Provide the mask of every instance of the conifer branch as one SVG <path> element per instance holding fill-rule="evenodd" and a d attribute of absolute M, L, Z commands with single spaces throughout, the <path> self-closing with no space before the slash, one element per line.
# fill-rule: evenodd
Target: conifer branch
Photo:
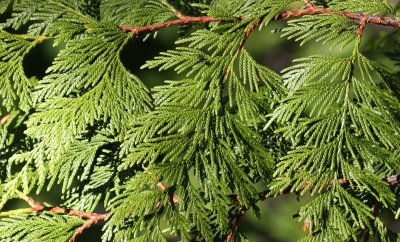
<path fill-rule="evenodd" d="M 243 49 L 245 45 L 253 30 L 258 26 L 259 26 L 263 19 L 264 18 L 259 18 L 251 25 L 247 28 L 244 34 L 244 36 L 237 49 L 237 50 L 232 58 L 230 65 L 228 67 L 225 72 L 224 79 L 228 78 L 235 62 L 242 49 Z M 244 17 L 243 19 L 245 19 Z"/>
<path fill-rule="evenodd" d="M 261 19 L 257 19 L 245 32 L 245 35 L 240 44 L 238 48 L 239 50 L 240 51 L 243 47 L 244 49 L 245 44 L 250 36 L 252 32 L 255 28 L 259 26 L 263 19 L 264 18 L 259 18 Z M 245 19 L 247 18 L 243 18 L 241 19 Z"/>
<path fill-rule="evenodd" d="M 136 26 L 120 25 L 119 28 L 124 31 L 132 32 L 135 36 L 143 32 L 158 30 L 164 28 L 166 28 L 172 26 L 181 25 L 191 23 L 200 23 L 219 22 L 223 20 L 220 18 L 216 18 L 209 16 L 199 16 L 197 17 L 187 16 L 181 13 L 180 11 L 176 10 L 176 13 L 179 18 L 180 19 L 168 21 L 167 22 L 159 23 L 143 26 Z"/>
<path fill-rule="evenodd" d="M 396 28 L 400 28 L 400 20 L 395 18 L 375 16 L 368 14 L 359 13 L 342 10 L 334 10 L 330 8 L 321 8 L 314 5 L 309 0 L 305 1 L 306 8 L 302 9 L 296 9 L 277 14 L 274 18 L 275 20 L 292 18 L 293 17 L 299 17 L 307 15 L 330 14 L 341 14 L 353 20 L 361 22 L 361 27 L 358 32 L 360 34 L 367 24 L 373 24 L 387 26 L 391 26 Z M 135 35 L 138 35 L 143 32 L 158 30 L 164 28 L 191 23 L 201 23 L 220 22 L 226 20 L 222 18 L 217 18 L 210 16 L 189 16 L 185 15 L 178 10 L 174 9 L 179 19 L 142 26 L 136 26 L 120 25 L 119 28 L 124 31 L 131 32 Z M 262 18 L 259 18 L 246 32 L 246 37 L 244 41 L 245 43 L 251 31 L 255 28 L 262 22 Z M 249 19 L 246 15 L 236 18 L 241 21 L 248 21 Z"/>
<path fill-rule="evenodd" d="M 386 178 L 384 178 L 391 187 L 392 185 L 392 187 L 400 185 L 400 174 L 396 174 L 398 175 L 393 175 Z M 268 189 L 265 190 L 259 193 L 259 197 L 260 201 L 263 200 L 267 199 L 268 194 L 272 191 Z M 343 186 L 349 184 L 351 180 L 342 178 L 337 180 L 338 183 Z M 304 183 L 300 190 L 303 190 L 309 187 L 312 189 L 314 188 L 310 182 L 308 181 Z M 292 193 L 291 190 L 292 187 L 290 185 L 289 187 L 282 191 L 279 195 L 284 195 Z M 330 182 L 332 183 L 326 185 L 327 188 L 329 188 L 332 184 L 334 182 Z M 238 201 L 239 201 L 239 199 L 236 195 L 235 199 Z"/>
<path fill-rule="evenodd" d="M 83 225 L 78 228 L 69 241 L 73 242 L 76 240 L 77 236 L 83 233 L 83 231 L 89 228 L 93 225 L 98 223 L 100 221 L 104 221 L 108 215 L 108 213 L 99 214 L 97 213 L 93 213 L 82 211 L 56 206 L 50 207 L 45 206 L 29 197 L 21 192 L 17 190 L 17 195 L 23 200 L 27 202 L 32 208 L 21 209 L 5 212 L 0 215 L 1 216 L 8 216 L 23 213 L 28 213 L 28 211 L 37 213 L 38 212 L 46 211 L 58 214 L 65 214 L 82 218 L 87 220 Z"/>
<path fill-rule="evenodd" d="M 275 16 L 275 20 L 281 19 L 285 19 L 293 17 L 300 17 L 306 15 L 329 14 L 340 14 L 345 16 L 353 20 L 358 21 L 364 25 L 371 23 L 372 24 L 387 26 L 390 26 L 398 28 L 400 27 L 400 20 L 395 18 L 374 16 L 367 14 L 353 12 L 341 10 L 333 10 L 330 8 L 321 8 L 316 6 L 307 0 L 306 3 L 306 8 L 302 9 L 297 9 L 284 12 L 279 14 Z"/>
<path fill-rule="evenodd" d="M 291 18 L 292 17 L 299 17 L 307 15 L 326 14 L 341 14 L 349 18 L 360 22 L 362 27 L 358 30 L 359 35 L 367 24 L 373 24 L 387 26 L 391 26 L 396 28 L 400 28 L 400 20 L 395 18 L 374 16 L 372 15 L 341 10 L 336 11 L 329 8 L 319 8 L 309 1 L 306 1 L 306 8 L 302 9 L 296 9 L 277 14 L 275 20 Z M 179 18 L 179 19 L 142 26 L 138 26 L 120 25 L 119 28 L 124 31 L 132 32 L 134 35 L 138 35 L 143 32 L 158 30 L 172 26 L 181 25 L 191 23 L 201 23 L 220 22 L 225 19 L 219 18 L 215 18 L 211 16 L 188 16 L 175 9 L 176 14 Z M 257 20 L 250 28 L 246 30 L 246 37 L 243 43 L 243 46 L 251 31 L 259 25 L 262 19 L 262 18 Z M 245 16 L 242 16 L 237 19 L 247 21 L 249 18 Z"/>
<path fill-rule="evenodd" d="M 237 229 L 239 225 L 243 219 L 244 216 L 248 210 L 249 209 L 241 209 L 239 213 L 237 214 L 233 220 L 233 225 L 231 229 L 229 231 L 226 240 L 226 242 L 231 242 Z"/>
<path fill-rule="evenodd" d="M 238 48 L 235 54 L 232 58 L 231 64 L 228 67 L 225 73 L 224 79 L 228 78 L 229 75 L 233 67 L 233 65 L 237 57 L 240 53 L 244 47 L 252 32 L 257 26 L 259 26 L 264 18 L 262 17 L 258 19 L 246 29 L 244 36 L 238 47 Z M 244 216 L 248 210 L 249 209 L 245 207 L 241 209 L 240 209 L 238 213 L 234 218 L 233 221 L 233 225 L 230 229 L 226 237 L 226 242 L 230 242 L 233 238 L 236 231 Z M 240 197 L 236 195 L 236 201 L 238 202 L 240 201 Z"/>
<path fill-rule="evenodd" d="M 77 229 L 70 239 L 69 242 L 74 242 L 78 236 L 84 232 L 84 230 L 88 229 L 89 228 L 93 225 L 104 219 L 92 219 L 88 220 L 81 226 Z"/>
<path fill-rule="evenodd" d="M 359 48 L 365 27 L 370 24 L 400 28 L 400 19 L 377 14 L 393 13 L 391 6 L 378 0 L 364 1 L 316 1 L 318 6 L 306 0 L 300 9 L 283 11 L 292 0 L 247 1 L 237 6 L 228 1 L 192 5 L 182 2 L 180 11 L 166 0 L 149 1 L 103 0 L 101 6 L 79 5 L 79 9 L 65 1 L 23 1 L 12 8 L 12 18 L 2 24 L 16 30 L 28 24 L 27 35 L 17 35 L 1 30 L 1 77 L 8 86 L 0 87 L 0 93 L 9 111 L 21 99 L 20 108 L 29 114 L 24 136 L 18 135 L 9 152 L 9 143 L 14 142 L 13 130 L 6 128 L 10 124 L 20 120 L 15 113 L 0 119 L 3 129 L 3 143 L 9 163 L 7 176 L 24 163 L 24 168 L 3 185 L 2 205 L 17 196 L 30 204 L 24 208 L 1 212 L 0 240 L 8 240 L 15 236 L 28 240 L 63 237 L 63 241 L 73 241 L 88 228 L 107 219 L 103 241 L 123 241 L 131 239 L 159 241 L 164 239 L 166 230 L 183 239 L 220 240 L 232 242 L 246 213 L 260 201 L 285 194 L 310 192 L 319 195 L 298 214 L 304 221 L 304 229 L 315 235 L 316 240 L 331 240 L 339 236 L 346 240 L 358 237 L 363 230 L 367 237 L 375 230 L 386 237 L 385 226 L 376 218 L 382 209 L 394 206 L 398 200 L 393 188 L 400 184 L 400 175 L 386 177 L 376 174 L 391 174 L 398 166 L 395 148 L 399 146 L 398 101 L 389 85 L 379 85 L 391 81 L 391 73 L 363 55 Z M 356 43 L 351 57 L 339 58 L 328 55 L 318 55 L 300 59 L 280 75 L 255 60 L 244 48 L 254 29 L 267 26 L 272 20 L 290 19 L 281 36 L 304 43 L 313 39 L 336 47 Z M 167 81 L 168 85 L 149 90 L 144 83 L 122 64 L 120 54 L 130 37 L 173 26 L 197 24 L 210 25 L 177 42 L 177 49 L 164 52 L 144 66 L 161 70 L 173 68 L 178 73 L 186 72 L 188 79 Z M 42 80 L 30 79 L 24 71 L 23 60 L 37 44 L 48 39 L 66 43 Z M 92 212 L 102 200 L 108 200 L 106 212 L 99 214 L 39 203 L 27 195 L 35 185 L 39 193 L 47 181 L 63 184 L 63 194 L 68 194 L 67 206 Z M 164 165 L 160 172 L 166 181 L 174 181 L 173 187 L 144 172 L 125 173 L 129 168 L 159 164 L 161 159 Z M 276 139 L 268 133 L 258 133 L 258 126 L 270 117 L 267 127 L 273 122 L 283 135 Z M 268 191 L 256 191 L 254 176 L 269 182 Z M 193 186 L 187 176 L 188 169 L 192 169 L 202 187 Z M 289 141 L 293 137 L 295 145 L 285 146 L 280 139 Z M 85 185 L 73 189 L 75 177 Z M 201 9 L 209 9 L 203 16 L 196 16 Z M 119 25 L 133 20 L 137 26 Z M 120 140 L 120 147 L 109 146 Z M 24 193 L 15 190 L 24 186 Z M 287 92 L 289 99 L 281 99 Z"/>
<path fill-rule="evenodd" d="M 232 240 L 237 229 L 244 216 L 248 210 L 249 209 L 243 208 L 237 214 L 234 218 L 233 221 L 233 225 L 229 231 L 227 236 L 226 238 L 226 242 L 230 242 Z M 393 175 L 386 178 L 383 180 L 386 180 L 390 186 L 395 187 L 393 186 L 398 186 L 400 183 L 400 174 L 396 174 L 398 175 Z M 272 190 L 268 189 L 259 193 L 259 201 L 261 201 L 265 200 L 269 198 L 268 195 L 272 192 L 270 191 Z M 376 201 L 376 202 L 371 209 L 372 214 L 376 217 L 378 213 L 380 208 L 380 204 Z M 350 183 L 350 179 L 338 179 L 337 181 L 340 185 L 344 186 Z M 288 187 L 278 195 L 286 195 L 292 193 L 291 190 L 292 187 Z M 302 187 L 301 190 L 302 190 L 310 186 L 311 186 L 311 190 L 313 188 L 310 182 L 306 182 Z M 231 198 L 238 202 L 240 201 L 240 197 L 236 195 L 232 195 Z M 307 227 L 307 222 L 305 222 L 305 231 L 308 230 L 309 224 Z M 327 187 L 331 187 L 331 184 L 328 184 Z"/>

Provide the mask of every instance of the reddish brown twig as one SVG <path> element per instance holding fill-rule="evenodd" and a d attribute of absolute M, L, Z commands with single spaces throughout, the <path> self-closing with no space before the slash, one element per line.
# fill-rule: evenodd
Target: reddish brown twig
<path fill-rule="evenodd" d="M 149 25 L 143 26 L 134 26 L 120 25 L 119 28 L 124 31 L 128 31 L 131 32 L 136 35 L 140 34 L 142 32 L 153 31 L 172 26 L 181 25 L 191 23 L 200 23 L 219 22 L 223 20 L 220 18 L 216 18 L 209 16 L 199 16 L 197 17 L 187 16 L 178 11 L 177 12 L 177 16 L 180 18 L 176 20 L 173 20 L 161 23 L 157 23 Z"/>
<path fill-rule="evenodd" d="M 239 46 L 239 50 L 240 49 L 244 48 L 244 46 L 251 34 L 254 29 L 259 26 L 263 19 L 264 18 L 259 18 L 261 19 L 256 20 L 245 32 L 244 38 L 242 40 Z"/>
<path fill-rule="evenodd" d="M 162 182 L 159 182 L 157 185 L 158 188 L 163 191 L 166 191 L 167 189 L 166 185 Z M 179 204 L 179 200 L 178 202 L 179 196 L 175 194 L 174 194 L 172 198 L 174 203 L 175 204 Z M 160 205 L 160 203 L 158 203 L 156 207 L 159 207 Z M 169 195 L 167 192 L 166 194 L 167 198 Z"/>
<path fill-rule="evenodd" d="M 56 206 L 52 207 L 47 207 L 34 200 L 30 197 L 24 196 L 20 197 L 23 198 L 31 207 L 32 212 L 37 212 L 48 211 L 54 213 L 60 214 L 65 214 L 79 217 L 83 219 L 87 219 L 87 220 L 83 225 L 79 227 L 70 239 L 69 242 L 74 242 L 79 235 L 83 233 L 86 229 L 90 228 L 92 225 L 96 224 L 100 221 L 101 221 L 105 220 L 108 214 L 108 213 L 101 214 L 82 211 L 66 208 Z"/>
<path fill-rule="evenodd" d="M 282 19 L 286 19 L 292 17 L 298 17 L 306 15 L 329 14 L 340 14 L 345 16 L 353 20 L 358 21 L 361 23 L 365 23 L 365 25 L 369 23 L 373 24 L 386 26 L 390 26 L 398 28 L 400 27 L 400 20 L 395 18 L 375 16 L 361 13 L 356 13 L 348 11 L 340 10 L 333 10 L 329 8 L 323 8 L 317 7 L 309 1 L 306 1 L 306 9 L 297 9 L 284 12 L 279 14 L 275 16 L 275 20 Z"/>
<path fill-rule="evenodd" d="M 311 220 L 310 218 L 306 218 L 304 221 L 303 226 L 303 231 L 305 232 L 309 231 L 310 235 L 312 235 L 312 230 L 310 229 L 311 227 Z"/>
<path fill-rule="evenodd" d="M 12 114 L 7 114 L 7 115 L 3 117 L 0 121 L 0 122 L 2 125 L 6 124 L 6 123 L 12 116 Z"/>
<path fill-rule="evenodd" d="M 241 209 L 240 211 L 234 219 L 232 228 L 230 229 L 226 238 L 226 242 L 230 242 L 233 238 L 236 231 L 240 223 L 243 219 L 243 218 L 246 213 L 248 209 Z"/>
<path fill-rule="evenodd" d="M 166 186 L 163 182 L 159 182 L 157 185 L 157 186 L 160 190 L 164 191 L 168 188 Z"/>
<path fill-rule="evenodd" d="M 101 219 L 105 219 L 108 214 L 107 213 L 103 214 L 92 213 L 83 211 L 60 207 L 59 206 L 49 207 L 44 206 L 38 202 L 34 201 L 33 199 L 29 197 L 27 202 L 31 205 L 31 208 L 33 212 L 49 211 L 55 213 L 59 213 L 66 214 L 79 217 L 84 219 L 95 220 L 100 218 Z"/>
<path fill-rule="evenodd" d="M 69 242 L 74 242 L 78 236 L 84 232 L 84 230 L 88 229 L 89 228 L 95 224 L 96 224 L 100 221 L 105 219 L 105 215 L 103 219 L 102 215 L 101 217 L 97 217 L 86 221 L 83 225 L 78 228 L 70 239 Z"/>
<path fill-rule="evenodd" d="M 363 32 L 367 24 L 367 20 L 363 19 L 357 31 L 358 33 L 358 37 L 361 38 L 363 34 Z"/>
<path fill-rule="evenodd" d="M 307 7 L 303 9 L 296 9 L 277 14 L 274 19 L 276 20 L 285 19 L 292 17 L 300 17 L 306 15 L 329 14 L 339 14 L 361 23 L 364 26 L 360 28 L 358 33 L 362 33 L 363 28 L 368 24 L 373 24 L 386 26 L 390 26 L 398 28 L 400 27 L 400 20 L 395 18 L 387 17 L 383 17 L 360 13 L 353 12 L 342 10 L 333 10 L 329 8 L 321 8 L 316 6 L 309 1 L 305 1 Z M 176 15 L 180 18 L 160 23 L 156 23 L 144 26 L 136 26 L 120 25 L 119 28 L 124 31 L 129 31 L 136 35 L 137 35 L 143 32 L 158 30 L 167 27 L 192 23 L 205 23 L 227 21 L 232 21 L 232 19 L 215 18 L 211 16 L 188 16 L 183 14 L 177 10 Z M 253 28 L 249 28 L 246 33 L 247 37 L 253 29 L 259 25 L 259 21 L 258 19 Z M 240 21 L 249 21 L 248 16 L 241 16 L 236 19 Z M 245 43 L 248 37 L 244 38 Z"/>
<path fill-rule="evenodd" d="M 253 30 L 262 22 L 262 18 L 261 18 L 257 20 L 245 30 L 243 39 L 241 41 L 239 44 L 236 52 L 232 59 L 232 60 L 225 72 L 224 79 L 227 79 L 229 76 L 233 67 L 235 61 L 241 51 L 244 47 Z"/>

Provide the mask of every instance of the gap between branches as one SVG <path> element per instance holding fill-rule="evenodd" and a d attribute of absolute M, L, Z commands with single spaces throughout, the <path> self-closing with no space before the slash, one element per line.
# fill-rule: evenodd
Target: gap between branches
<path fill-rule="evenodd" d="M 234 234 L 248 209 L 248 208 L 243 207 L 236 215 L 233 220 L 233 224 L 226 237 L 226 242 L 231 242 Z M 400 185 L 400 173 L 383 179 L 391 186 L 394 187 Z M 259 201 L 262 201 L 268 198 L 272 191 L 268 189 L 259 193 Z M 290 186 L 284 190 L 276 195 L 277 196 L 287 195 L 288 194 L 293 193 L 292 186 Z M 340 185 L 344 186 L 350 184 L 350 179 L 338 179 L 337 181 Z M 309 182 L 305 182 L 303 186 L 299 190 L 303 190 L 307 188 L 312 189 L 315 187 Z M 240 197 L 237 195 L 232 195 L 230 196 L 235 202 L 240 202 Z M 374 205 L 372 212 L 375 216 L 378 212 L 378 206 Z M 305 220 L 304 229 L 305 231 L 308 230 L 309 225 L 306 224 L 310 222 Z M 331 186 L 334 181 L 333 181 L 326 185 L 326 188 L 332 187 Z"/>

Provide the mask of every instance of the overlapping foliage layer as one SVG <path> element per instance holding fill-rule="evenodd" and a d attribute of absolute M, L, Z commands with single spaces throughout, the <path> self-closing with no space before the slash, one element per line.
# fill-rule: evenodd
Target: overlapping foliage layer
<path fill-rule="evenodd" d="M 360 46 L 362 35 L 361 23 L 342 14 L 340 10 L 393 16 L 395 12 L 386 1 L 377 0 L 363 1 L 346 0 L 312 1 L 316 6 L 329 7 L 335 11 L 328 14 L 302 16 L 289 20 L 280 33 L 283 37 L 304 43 L 313 40 L 331 45 L 334 50 L 353 48 L 351 56 L 319 54 L 298 59 L 280 75 L 255 61 L 244 46 L 253 28 L 264 29 L 277 16 L 298 0 L 205 0 L 201 1 L 131 0 L 9 0 L 0 2 L 0 10 L 4 16 L 11 12 L 11 17 L 3 18 L 0 33 L 0 92 L 4 116 L 10 113 L 12 117 L 1 120 L 1 161 L 0 208 L 12 199 L 43 192 L 60 183 L 65 207 L 88 212 L 104 207 L 109 212 L 104 227 L 103 241 L 165 241 L 172 236 L 187 241 L 246 241 L 235 229 L 246 211 L 258 212 L 257 202 L 282 193 L 293 192 L 304 194 L 310 191 L 314 199 L 299 210 L 299 214 L 310 233 L 305 236 L 304 241 L 396 241 L 398 236 L 387 228 L 379 216 L 382 208 L 397 214 L 399 193 L 384 179 L 399 171 L 400 124 L 399 85 L 396 73 L 367 57 Z M 183 14 L 193 16 L 210 16 L 218 20 L 211 23 L 184 23 L 182 34 L 175 48 L 161 53 L 141 67 L 159 71 L 170 69 L 182 76 L 150 90 L 142 80 L 124 66 L 120 57 L 126 45 L 157 35 L 121 31 L 119 25 L 144 26 L 181 18 Z M 1 240 L 36 241 L 66 241 L 85 224 L 85 220 L 72 215 L 54 213 L 50 211 L 32 213 L 0 212 L 0 236 Z M 62 48 L 41 80 L 25 75 L 24 60 L 33 48 L 46 40 Z M 256 185 L 263 184 L 264 193 Z"/>

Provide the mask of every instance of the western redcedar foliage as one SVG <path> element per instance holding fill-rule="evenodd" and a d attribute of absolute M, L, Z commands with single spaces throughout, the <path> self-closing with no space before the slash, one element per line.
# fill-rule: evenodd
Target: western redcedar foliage
<path fill-rule="evenodd" d="M 15 210 L 3 210 L 0 214 L 0 241 L 73 241 L 95 223 L 103 225 L 102 241 L 164 241 L 172 237 L 187 241 L 247 241 L 236 229 L 247 211 L 258 213 L 257 202 L 287 193 L 311 194 L 313 199 L 299 210 L 298 215 L 305 223 L 305 241 L 400 241 L 398 234 L 388 229 L 380 217 L 382 210 L 391 211 L 395 217 L 400 215 L 397 173 L 399 169 L 400 125 L 399 79 L 395 67 L 386 67 L 365 55 L 361 46 L 365 25 L 391 26 L 395 32 L 400 23 L 392 6 L 384 0 L 325 0 L 305 1 L 300 9 L 290 9 L 295 0 L 197 0 L 190 1 L 155 0 L 1 0 L 0 10 L 3 15 L 0 33 L 0 93 L 3 110 L 1 124 L 1 161 L 0 208 L 13 198 L 25 200 L 29 207 Z M 315 50 L 315 55 L 297 59 L 280 74 L 256 62 L 246 49 L 246 42 L 253 31 L 261 30 L 278 19 L 285 19 L 286 25 L 280 32 L 282 38 L 294 39 L 302 43 L 316 40 L 331 46 L 337 52 L 350 45 L 353 50 L 350 56 L 324 55 Z M 159 71 L 170 69 L 184 76 L 150 89 L 133 73 L 127 70 L 119 58 L 128 42 L 156 37 L 156 31 L 172 25 L 179 25 L 182 33 L 174 48 L 161 53 L 141 67 Z M 42 79 L 28 78 L 22 62 L 35 46 L 49 40 L 61 49 Z M 58 206 L 36 202 L 30 196 L 50 189 L 59 183 L 64 203 Z M 393 37 L 380 40 L 394 63 L 399 63 L 399 39 L 394 31 Z M 255 184 L 265 184 L 262 191 Z M 106 212 L 99 213 L 104 206 Z"/>

